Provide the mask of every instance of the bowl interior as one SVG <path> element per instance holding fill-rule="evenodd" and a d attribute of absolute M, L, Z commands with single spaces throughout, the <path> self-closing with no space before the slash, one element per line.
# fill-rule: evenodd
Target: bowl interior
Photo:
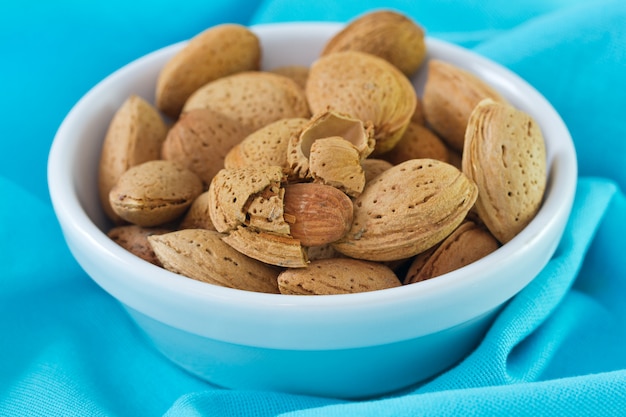
<path fill-rule="evenodd" d="M 571 209 L 576 182 L 576 160 L 572 140 L 560 117 L 552 107 L 536 90 L 510 71 L 469 51 L 435 39 L 427 39 L 428 59 L 442 59 L 469 70 L 488 82 L 514 105 L 532 115 L 542 128 L 546 141 L 549 178 L 545 201 L 536 218 L 514 239 L 490 255 L 462 269 L 422 283 L 376 292 L 336 296 L 306 297 L 251 293 L 214 286 L 175 275 L 140 260 L 119 247 L 104 234 L 110 225 L 98 203 L 97 170 L 101 144 L 112 116 L 130 94 L 136 94 L 153 103 L 156 79 L 161 68 L 185 43 L 180 43 L 159 50 L 133 62 L 109 76 L 87 93 L 74 107 L 59 128 L 50 153 L 48 173 L 50 191 L 54 207 L 69 245 L 77 259 L 96 282 L 121 301 L 146 315 L 194 333 L 218 335 L 231 342 L 244 344 L 261 338 L 268 347 L 277 346 L 300 347 L 357 346 L 363 343 L 384 343 L 438 331 L 484 314 L 500 305 L 529 283 L 545 264 L 555 249 Z M 252 28 L 262 41 L 264 69 L 291 64 L 308 65 L 316 59 L 326 40 L 342 27 L 338 24 L 316 23 L 292 23 L 256 26 Z M 408 329 L 397 326 L 385 330 L 373 340 L 371 325 L 363 318 L 376 317 L 379 322 L 397 322 L 408 314 L 432 314 L 439 311 L 438 320 Z M 200 320 L 188 319 L 190 311 L 202 318 L 217 311 L 230 315 L 229 327 Z M 283 326 L 303 321 L 310 326 L 285 337 Z M 330 320 L 335 329 L 333 340 L 319 340 L 317 330 L 323 331 Z M 422 91 L 426 74 L 423 69 L 412 80 L 418 92 Z M 508 280 L 498 279 L 503 273 L 511 275 Z"/>

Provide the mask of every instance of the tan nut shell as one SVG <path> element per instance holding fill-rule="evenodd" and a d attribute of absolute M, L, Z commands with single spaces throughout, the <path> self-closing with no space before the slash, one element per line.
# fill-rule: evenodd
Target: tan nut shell
<path fill-rule="evenodd" d="M 390 10 L 380 10 L 367 13 L 353 20 L 343 29 L 329 40 L 322 51 L 322 55 L 341 51 L 354 50 L 369 53 L 384 59 L 394 65 L 407 76 L 411 75 L 421 66 L 426 54 L 426 47 L 423 29 L 405 15 Z"/>
<path fill-rule="evenodd" d="M 410 266 L 403 283 L 408 284 L 422 281 L 445 274 L 470 264 L 486 256 L 499 248 L 499 243 L 487 230 L 470 221 L 465 221 L 441 243 L 427 251 L 417 255 L 415 259 Z"/>
<path fill-rule="evenodd" d="M 248 291 L 271 293 L 278 293 L 277 282 L 278 269 L 269 266 L 245 256 L 222 241 L 222 235 L 215 231 L 200 229 L 186 229 L 159 236 L 150 236 L 148 239 L 164 268 L 170 271 L 196 280 L 216 285 Z"/>
<path fill-rule="evenodd" d="M 502 243 L 506 243 L 521 231 L 535 216 L 541 205 L 547 182 L 546 152 L 544 139 L 539 126 L 531 116 L 510 106 L 487 99 L 477 105 L 469 119 L 462 159 L 463 172 L 478 185 L 479 196 L 476 202 L 476 211 L 491 233 Z"/>
<path fill-rule="evenodd" d="M 215 228 L 210 217 L 209 209 L 210 205 L 209 196 L 209 192 L 205 191 L 195 199 L 182 220 L 179 225 L 179 229 L 202 229 L 215 230 Z"/>
<path fill-rule="evenodd" d="M 331 186 L 314 183 L 294 183 L 285 186 L 284 203 L 284 217 L 290 225 L 290 235 L 299 241 L 304 246 L 320 246 L 328 244 L 337 240 L 344 236 L 350 228 L 353 217 L 353 207 L 351 199 L 345 194 L 336 188 Z"/>
<path fill-rule="evenodd" d="M 361 164 L 361 159 L 357 148 L 346 140 L 340 137 L 330 137 L 317 140 L 312 144 L 309 157 L 309 168 L 311 175 L 315 182 L 332 186 L 344 192 L 351 197 L 356 197 L 361 194 L 365 184 L 365 174 Z"/>
<path fill-rule="evenodd" d="M 411 122 L 401 139 L 392 150 L 381 156 L 383 158 L 395 165 L 410 159 L 418 159 L 425 158 L 436 159 L 445 162 L 450 162 L 450 153 L 444 142 L 433 132 L 428 128 L 415 122 Z"/>
<path fill-rule="evenodd" d="M 169 161 L 156 160 L 146 162 L 131 168 L 122 175 L 109 194 L 110 202 L 115 213 L 123 219 L 131 223 L 146 227 L 157 226 L 174 220 L 183 215 L 194 200 L 202 191 L 202 184 L 199 178 L 192 172 Z"/>
<path fill-rule="evenodd" d="M 477 197 L 477 186 L 456 168 L 446 163 L 430 159 L 415 159 L 404 162 L 385 171 L 366 185 L 364 191 L 354 202 L 354 219 L 351 229 L 345 237 L 333 244 L 336 250 L 351 257 L 376 261 L 392 261 L 411 257 L 437 244 L 453 231 L 464 219 Z"/>
<path fill-rule="evenodd" d="M 147 228 L 135 225 L 124 225 L 114 227 L 107 232 L 107 236 L 123 248 L 146 261 L 158 266 L 162 266 L 148 241 L 148 237 L 154 235 L 161 235 L 173 231 L 168 228 Z"/>
<path fill-rule="evenodd" d="M 177 118 L 186 100 L 198 89 L 207 83 L 217 79 L 234 73 L 259 69 L 261 53 L 260 43 L 256 35 L 244 26 L 233 24 L 225 24 L 214 26 L 195 36 L 172 58 L 168 61 L 161 71 L 157 80 L 156 93 L 157 107 L 172 118 Z"/>
<path fill-rule="evenodd" d="M 224 161 L 225 168 L 229 169 L 233 169 L 251 166 L 276 165 L 288 170 L 289 164 L 287 159 L 288 147 L 289 142 L 292 136 L 298 135 L 301 130 L 310 120 L 306 118 L 286 118 L 271 123 L 249 135 L 231 149 L 227 154 Z"/>
<path fill-rule="evenodd" d="M 437 134 L 442 139 L 453 149 L 457 151 L 462 151 L 468 118 L 474 107 L 484 98 L 490 98 L 499 102 L 505 102 L 504 98 L 494 89 L 484 81 L 473 74 L 452 64 L 434 59 L 429 61 L 427 78 L 422 99 L 423 108 L 426 121 Z"/>
<path fill-rule="evenodd" d="M 299 135 L 293 135 L 288 145 L 288 152 L 287 156 L 292 176 L 298 178 L 311 178 L 309 167 L 309 158 L 312 146 L 316 140 L 336 136 L 343 138 L 355 147 L 361 161 L 371 154 L 375 147 L 374 132 L 372 125 L 350 116 L 332 111 L 324 111 L 313 116 L 307 124 L 303 126 Z"/>
<path fill-rule="evenodd" d="M 231 148 L 243 140 L 249 132 L 238 122 L 222 114 L 209 109 L 198 109 L 182 114 L 170 130 L 162 146 L 162 158 L 173 161 L 189 169 L 198 175 L 203 182 L 206 190 L 210 182 L 217 172 L 224 167 L 224 158 Z"/>
<path fill-rule="evenodd" d="M 166 126 L 155 108 L 141 97 L 132 94 L 116 112 L 109 126 L 103 143 L 99 165 L 98 181 L 99 193 L 102 206 L 107 216 L 117 223 L 122 221 L 113 210 L 109 202 L 109 193 L 120 177 L 129 168 L 147 161 L 159 159 L 161 147 L 167 133 Z"/>
<path fill-rule="evenodd" d="M 248 227 L 240 227 L 223 237 L 223 241 L 241 253 L 270 265 L 293 268 L 303 268 L 307 266 L 308 262 L 305 250 L 298 240 L 288 236 L 256 231 Z"/>
<path fill-rule="evenodd" d="M 401 285 L 400 281 L 392 270 L 386 266 L 378 263 L 346 258 L 334 258 L 332 259 L 322 259 L 310 262 L 308 268 L 300 269 L 290 269 L 282 272 L 278 277 L 279 290 L 282 294 L 301 295 L 323 295 L 344 294 L 365 292 L 397 287 Z"/>
<path fill-rule="evenodd" d="M 275 121 L 285 118 L 309 118 L 310 114 L 304 90 L 288 77 L 268 72 L 254 72 L 250 71 L 236 74 L 218 79 L 205 85 L 192 94 L 184 105 L 183 112 L 199 108 L 210 108 L 236 120 L 251 132 L 255 131 Z"/>
<path fill-rule="evenodd" d="M 281 186 L 283 174 L 280 166 L 261 166 L 259 167 L 248 167 L 230 170 L 223 169 L 214 177 L 209 189 L 209 211 L 211 219 L 217 231 L 224 233 L 233 231 L 242 225 L 286 235 L 289 233 L 289 226 L 283 219 L 283 204 L 284 190 Z"/>
<path fill-rule="evenodd" d="M 415 110 L 417 98 L 414 88 L 406 76 L 387 61 L 370 54 L 355 51 L 333 53 L 319 58 L 311 67 L 306 86 L 306 93 L 312 113 L 316 114 L 329 110 L 338 112 L 373 124 L 376 142 L 374 154 L 381 154 L 393 148 L 406 129 Z"/>

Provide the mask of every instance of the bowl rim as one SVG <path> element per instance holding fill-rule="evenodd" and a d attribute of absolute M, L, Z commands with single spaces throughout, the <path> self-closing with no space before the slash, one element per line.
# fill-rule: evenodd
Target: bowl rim
<path fill-rule="evenodd" d="M 523 257 L 530 247 L 557 228 L 563 228 L 572 207 L 577 178 L 577 169 L 574 145 L 566 126 L 554 108 L 537 90 L 516 74 L 500 65 L 469 50 L 444 41 L 426 37 L 429 58 L 439 55 L 452 55 L 466 61 L 466 67 L 496 74 L 496 90 L 510 83 L 536 103 L 538 112 L 553 120 L 550 135 L 559 135 L 558 147 L 554 149 L 549 167 L 549 188 L 544 202 L 536 217 L 517 236 L 490 255 L 461 269 L 417 284 L 364 293 L 307 297 L 291 295 L 254 293 L 208 284 L 177 275 L 139 259 L 114 243 L 89 217 L 83 207 L 74 184 L 73 167 L 64 156 L 76 154 L 73 129 L 101 93 L 117 81 L 119 77 L 170 56 L 185 45 L 187 41 L 178 42 L 142 56 L 117 70 L 92 87 L 71 109 L 61 124 L 55 136 L 49 153 L 48 168 L 49 190 L 54 209 L 68 241 L 75 239 L 89 245 L 109 262 L 116 262 L 118 270 L 126 268 L 132 272 L 134 282 L 110 284 L 89 274 L 102 287 L 125 304 L 171 325 L 180 326 L 179 319 L 172 319 L 140 299 L 139 288 L 150 288 L 150 292 L 167 294 L 171 297 L 177 296 L 194 304 L 204 302 L 231 309 L 240 308 L 242 314 L 254 314 L 259 311 L 276 318 L 286 314 L 294 317 L 278 319 L 275 327 L 311 315 L 319 322 L 343 315 L 353 317 L 364 312 L 380 314 L 381 321 L 409 311 L 411 303 L 424 303 L 424 312 L 438 300 L 440 309 L 454 306 L 463 301 L 463 296 L 480 295 L 479 290 L 492 278 L 489 269 L 502 269 L 506 259 Z M 340 23 L 328 22 L 289 22 L 257 25 L 249 27 L 260 36 L 283 35 L 289 31 L 322 32 L 329 36 L 344 26 Z M 466 308 L 467 318 L 485 313 L 505 301 L 530 282 L 530 281 L 504 285 L 511 294 L 492 295 L 493 301 L 487 306 Z M 422 333 L 438 331 L 448 326 L 460 324 L 459 317 L 424 326 Z M 365 336 L 349 342 L 349 334 L 338 338 L 336 346 L 359 345 Z M 241 344 L 254 338 L 240 336 L 225 339 Z M 134 289 L 129 293 L 114 287 L 128 284 Z M 391 331 L 385 340 L 390 341 L 401 336 Z M 397 306 L 398 312 L 387 314 L 390 305 Z M 73 253 L 84 249 L 69 245 Z M 189 326 L 186 330 L 198 333 L 198 329 Z M 337 320 L 347 326 L 350 319 Z M 137 268 L 146 274 L 138 274 Z"/>

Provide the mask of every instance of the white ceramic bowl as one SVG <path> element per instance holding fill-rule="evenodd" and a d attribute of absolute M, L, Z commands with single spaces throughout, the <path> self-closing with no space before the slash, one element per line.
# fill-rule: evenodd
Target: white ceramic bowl
<path fill-rule="evenodd" d="M 48 178 L 53 205 L 71 252 L 90 277 L 120 302 L 158 350 L 186 370 L 219 386 L 243 389 L 265 389 L 333 397 L 360 398 L 391 392 L 422 381 L 454 365 L 478 344 L 499 308 L 529 283 L 547 263 L 557 247 L 572 206 L 577 175 L 575 151 L 568 130 L 555 110 L 536 90 L 510 71 L 467 50 L 433 39 L 427 39 L 428 57 L 445 60 L 475 73 L 499 90 L 511 103 L 532 115 L 541 126 L 547 143 L 549 178 L 546 198 L 538 215 L 518 236 L 491 255 L 460 270 L 421 283 L 376 292 L 330 296 L 293 296 L 253 293 L 215 286 L 179 276 L 143 261 L 122 249 L 104 234 L 109 225 L 99 205 L 97 186 L 97 166 L 103 137 L 113 114 L 132 92 L 153 102 L 156 78 L 162 65 L 184 45 L 176 44 L 157 51 L 128 64 L 99 83 L 76 104 L 60 126 L 49 155 Z M 337 24 L 296 23 L 254 26 L 264 49 L 263 68 L 287 64 L 310 64 L 318 55 L 325 41 L 341 27 Z M 420 91 L 425 75 L 413 79 Z"/>

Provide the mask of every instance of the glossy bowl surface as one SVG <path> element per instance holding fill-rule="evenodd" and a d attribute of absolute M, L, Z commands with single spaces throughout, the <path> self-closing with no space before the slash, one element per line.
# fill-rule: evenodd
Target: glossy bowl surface
<path fill-rule="evenodd" d="M 506 69 L 465 49 L 433 39 L 427 39 L 428 59 L 442 59 L 473 72 L 496 88 L 514 105 L 532 115 L 542 128 L 547 144 L 549 179 L 545 202 L 535 219 L 516 237 L 494 253 L 462 269 L 422 283 L 381 291 L 347 295 L 310 297 L 252 293 L 205 284 L 165 271 L 128 253 L 104 235 L 109 224 L 98 203 L 97 168 L 102 141 L 113 114 L 130 94 L 137 94 L 154 103 L 154 88 L 160 68 L 185 44 L 181 43 L 161 49 L 126 65 L 93 87 L 70 111 L 57 132 L 49 155 L 48 176 L 51 199 L 69 248 L 86 273 L 121 304 L 158 350 L 188 371 L 220 386 L 242 389 L 264 389 L 343 398 L 361 398 L 388 393 L 425 380 L 457 363 L 477 345 L 498 309 L 538 274 L 553 254 L 562 235 L 573 201 L 577 175 L 575 150 L 567 128 L 553 107 L 533 87 Z M 252 27 L 263 43 L 263 69 L 288 64 L 309 64 L 317 57 L 324 43 L 342 26 L 330 23 L 288 23 Z M 412 80 L 420 93 L 426 76 L 423 70 Z"/>

